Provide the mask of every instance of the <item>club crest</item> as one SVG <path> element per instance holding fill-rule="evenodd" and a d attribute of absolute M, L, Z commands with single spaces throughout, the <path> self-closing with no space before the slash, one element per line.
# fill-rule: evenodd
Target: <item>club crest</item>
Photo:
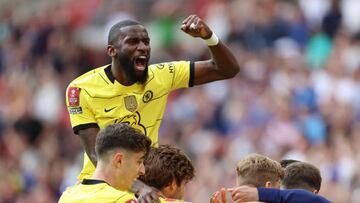
<path fill-rule="evenodd" d="M 144 94 L 142 99 L 144 103 L 146 103 L 150 101 L 153 97 L 153 92 L 150 90 L 149 90 L 144 93 L 146 94 Z"/>
<path fill-rule="evenodd" d="M 125 106 L 128 111 L 133 112 L 136 110 L 138 106 L 136 98 L 134 95 L 130 95 L 125 97 L 124 98 Z"/>

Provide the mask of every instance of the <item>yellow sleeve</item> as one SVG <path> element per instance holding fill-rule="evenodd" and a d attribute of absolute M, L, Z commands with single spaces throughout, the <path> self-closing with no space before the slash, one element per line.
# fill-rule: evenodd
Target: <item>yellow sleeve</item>
<path fill-rule="evenodd" d="M 157 64 L 155 64 L 155 70 L 157 75 L 156 77 L 160 79 L 164 85 L 168 87 L 170 91 L 181 88 L 193 87 L 194 73 L 194 63 L 189 61 L 172 61 L 174 62 L 169 62 Z"/>
<path fill-rule="evenodd" d="M 75 134 L 79 134 L 78 133 L 79 130 L 86 129 L 92 127 L 99 127 L 97 124 L 95 117 L 89 105 L 88 104 L 88 99 L 89 97 L 85 90 L 80 88 L 81 87 L 76 87 L 76 85 L 69 85 L 66 91 L 66 103 L 70 118 L 71 125 Z"/>
<path fill-rule="evenodd" d="M 115 203 L 138 203 L 136 198 L 134 194 L 130 193 L 127 193 L 117 200 L 116 199 Z"/>

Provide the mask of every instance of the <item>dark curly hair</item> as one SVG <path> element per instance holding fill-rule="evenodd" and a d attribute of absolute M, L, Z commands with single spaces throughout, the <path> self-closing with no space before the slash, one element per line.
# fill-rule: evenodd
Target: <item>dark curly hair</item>
<path fill-rule="evenodd" d="M 156 188 L 160 190 L 169 185 L 174 179 L 179 187 L 184 180 L 190 181 L 194 176 L 195 171 L 192 163 L 188 156 L 185 155 L 180 149 L 173 147 L 169 145 L 161 145 L 157 148 L 151 148 L 149 152 L 144 161 L 145 169 L 145 174 L 139 178 L 143 182 L 148 185 Z"/>
<path fill-rule="evenodd" d="M 120 148 L 135 152 L 144 152 L 146 153 L 150 150 L 151 140 L 140 131 L 124 123 L 119 123 L 115 124 L 112 124 L 101 130 L 98 134 L 96 139 L 95 150 L 98 157 L 100 158 L 109 151 L 116 148 Z"/>

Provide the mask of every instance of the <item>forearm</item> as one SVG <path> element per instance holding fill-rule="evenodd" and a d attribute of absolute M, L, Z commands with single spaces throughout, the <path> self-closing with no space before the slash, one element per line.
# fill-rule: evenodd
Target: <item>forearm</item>
<path fill-rule="evenodd" d="M 258 188 L 258 192 L 259 198 L 260 201 L 272 203 L 272 202 L 281 203 L 285 202 L 294 203 L 301 203 L 305 202 L 310 203 L 330 203 L 330 201 L 326 200 L 326 199 L 318 195 L 308 192 L 308 191 L 296 189 L 284 190 L 269 188 Z"/>
<path fill-rule="evenodd" d="M 77 133 L 79 134 L 81 143 L 84 148 L 85 151 L 90 160 L 93 164 L 95 167 L 97 164 L 97 158 L 95 150 L 95 147 L 96 137 L 99 130 L 98 128 L 87 128 L 89 129 L 81 130 Z"/>
<path fill-rule="evenodd" d="M 219 42 L 218 44 L 213 46 L 209 46 L 209 49 L 211 53 L 213 62 L 215 63 L 218 72 L 222 75 L 227 78 L 231 78 L 235 76 L 239 71 L 240 69 L 237 61 L 235 57 L 226 45 L 220 41 Z"/>
<path fill-rule="evenodd" d="M 90 160 L 93 164 L 95 167 L 97 164 L 97 158 L 94 146 L 93 148 L 91 148 L 85 149 L 85 151 L 88 156 Z"/>

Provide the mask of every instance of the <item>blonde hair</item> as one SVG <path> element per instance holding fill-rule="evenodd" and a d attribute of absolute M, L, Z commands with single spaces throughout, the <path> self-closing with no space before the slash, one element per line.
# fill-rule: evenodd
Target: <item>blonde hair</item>
<path fill-rule="evenodd" d="M 266 181 L 270 181 L 274 184 L 280 181 L 284 176 L 284 170 L 281 166 L 280 163 L 265 156 L 258 154 L 250 154 L 238 162 L 236 169 L 239 182 L 237 183 L 240 185 L 251 185 L 257 187 L 265 187 Z"/>

